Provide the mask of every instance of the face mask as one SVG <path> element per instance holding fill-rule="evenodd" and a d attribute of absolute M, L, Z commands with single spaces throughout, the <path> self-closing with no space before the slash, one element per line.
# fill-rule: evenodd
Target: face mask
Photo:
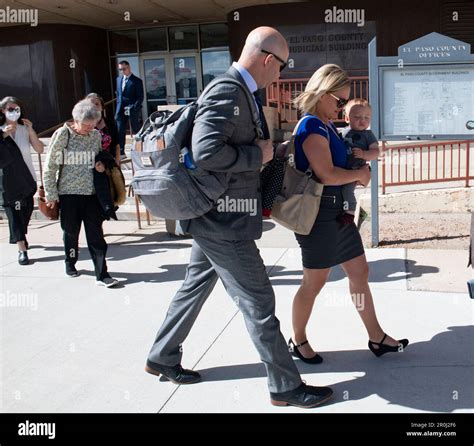
<path fill-rule="evenodd" d="M 20 118 L 21 112 L 22 111 L 7 111 L 5 114 L 6 118 L 11 121 L 15 121 L 15 122 Z"/>

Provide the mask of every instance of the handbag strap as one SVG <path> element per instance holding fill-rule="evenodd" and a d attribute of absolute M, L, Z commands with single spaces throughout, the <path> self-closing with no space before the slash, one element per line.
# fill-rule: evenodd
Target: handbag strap
<path fill-rule="evenodd" d="M 306 118 L 310 118 L 313 116 L 309 115 L 304 115 L 298 122 L 295 127 L 293 131 L 292 137 L 290 142 L 290 146 L 288 151 L 288 155 L 293 155 L 293 158 L 295 155 L 295 142 L 296 134 L 299 128 L 299 127 L 304 120 Z M 308 167 L 305 173 L 310 175 L 311 176 L 313 175 L 313 171 L 309 162 L 308 163 Z M 328 133 L 328 141 L 330 144 L 329 130 L 327 126 L 323 123 Z"/>
<path fill-rule="evenodd" d="M 293 159 L 295 156 L 295 151 L 296 149 L 295 144 L 296 134 L 301 124 L 306 118 L 310 118 L 312 116 L 306 115 L 305 115 L 298 121 L 293 131 L 291 139 L 289 145 L 290 146 L 288 150 L 288 156 L 293 156 Z M 312 174 L 312 170 L 310 164 L 309 164 L 307 169 L 305 173 L 309 173 Z"/>
<path fill-rule="evenodd" d="M 67 133 L 67 137 L 65 145 L 63 148 L 63 153 L 61 157 L 61 163 L 59 167 L 58 179 L 58 183 L 62 172 L 62 169 L 64 165 L 64 161 L 65 153 L 69 144 L 70 135 L 70 131 L 67 127 L 66 129 Z M 39 159 L 40 173 L 41 186 L 44 190 L 44 184 L 41 160 L 41 154 L 38 154 Z M 64 124 L 65 127 L 68 124 Z"/>
<path fill-rule="evenodd" d="M 58 179 L 58 184 L 60 179 L 64 165 L 64 159 L 66 155 L 67 149 L 69 144 L 70 136 L 70 132 L 69 128 L 66 128 L 67 132 L 67 137 L 66 142 L 63 148 L 63 153 L 62 160 L 61 164 L 59 168 Z M 67 126 L 67 124 L 64 125 Z"/>

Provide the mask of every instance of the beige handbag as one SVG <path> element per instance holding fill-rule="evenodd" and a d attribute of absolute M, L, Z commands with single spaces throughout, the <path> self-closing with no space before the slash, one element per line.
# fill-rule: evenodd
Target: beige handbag
<path fill-rule="evenodd" d="M 308 116 L 305 116 L 297 123 L 287 149 L 284 176 L 282 189 L 276 198 L 272 208 L 271 216 L 276 222 L 298 234 L 307 235 L 309 234 L 315 222 L 319 209 L 323 189 L 324 185 L 316 181 L 312 177 L 312 171 L 310 167 L 304 172 L 297 170 L 294 163 L 295 153 L 295 136 L 300 124 Z"/>

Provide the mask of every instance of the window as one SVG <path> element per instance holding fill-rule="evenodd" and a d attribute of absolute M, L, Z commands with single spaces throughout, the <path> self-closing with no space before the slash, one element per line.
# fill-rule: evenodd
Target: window
<path fill-rule="evenodd" d="M 139 29 L 139 46 L 140 52 L 161 51 L 168 51 L 167 36 L 167 28 L 163 27 L 159 28 Z"/>
<path fill-rule="evenodd" d="M 137 47 L 136 30 L 125 30 L 121 31 L 117 31 L 109 32 L 110 50 L 110 55 L 115 55 L 133 53 L 137 53 Z"/>
<path fill-rule="evenodd" d="M 181 50 L 198 49 L 197 26 L 177 26 L 169 28 L 169 34 L 170 50 Z"/>
<path fill-rule="evenodd" d="M 200 25 L 200 32 L 201 48 L 203 49 L 207 48 L 228 47 L 228 25 L 223 23 L 219 24 Z"/>
<path fill-rule="evenodd" d="M 203 82 L 204 87 L 212 80 L 219 75 L 223 74 L 227 71 L 231 64 L 231 60 L 229 51 L 225 50 L 226 51 L 206 51 L 201 53 L 202 62 Z"/>

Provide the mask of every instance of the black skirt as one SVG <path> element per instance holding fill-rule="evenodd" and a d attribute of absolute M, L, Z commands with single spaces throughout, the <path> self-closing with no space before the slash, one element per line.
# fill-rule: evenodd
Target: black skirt
<path fill-rule="evenodd" d="M 325 187 L 321 201 L 319 212 L 311 231 L 308 235 L 294 234 L 302 251 L 302 262 L 304 268 L 313 269 L 322 269 L 332 267 L 364 254 L 364 250 L 361 237 L 355 223 L 342 226 L 337 217 L 343 212 L 343 199 L 341 189 L 333 187 L 329 188 Z"/>

